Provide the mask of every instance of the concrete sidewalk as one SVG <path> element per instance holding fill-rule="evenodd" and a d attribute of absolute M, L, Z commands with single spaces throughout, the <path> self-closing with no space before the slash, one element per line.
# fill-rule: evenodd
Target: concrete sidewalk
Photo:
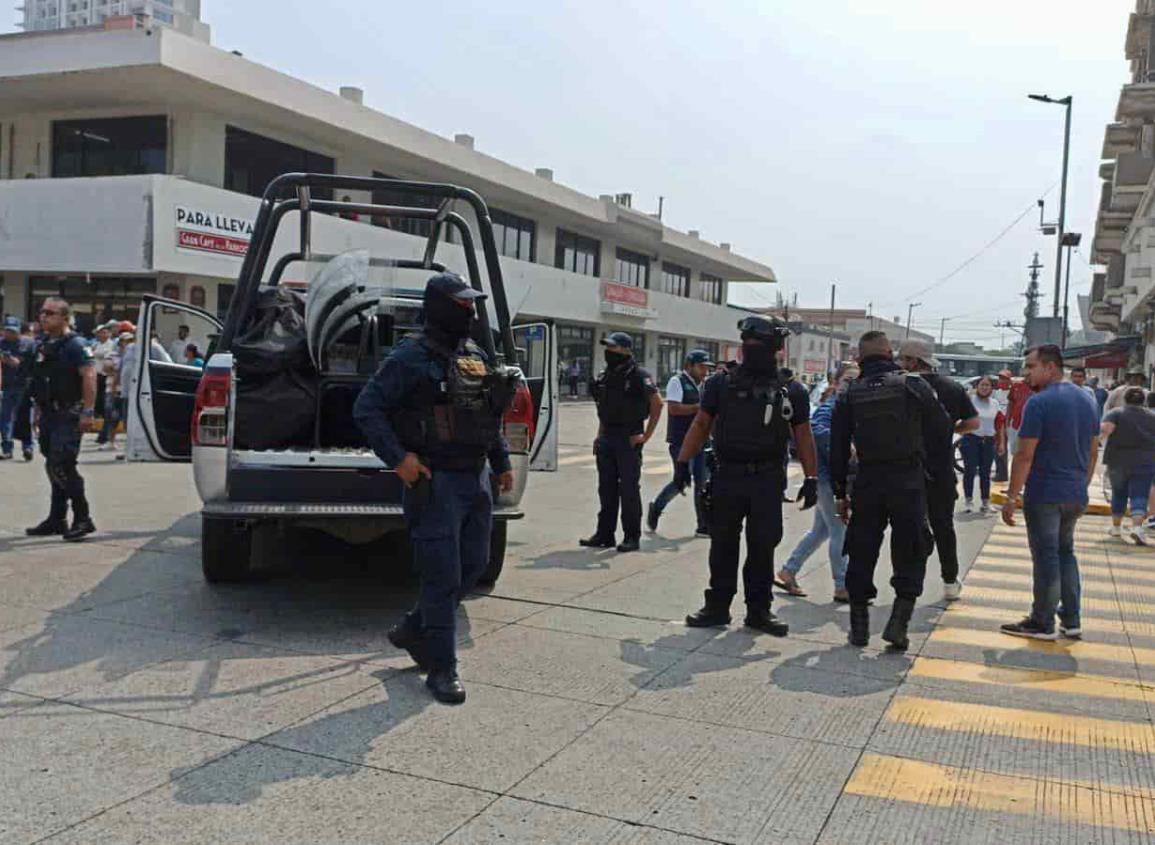
<path fill-rule="evenodd" d="M 1030 605 L 1031 562 L 1024 529 L 998 525 L 967 576 L 963 600 L 947 609 L 926 641 L 865 748 L 820 838 L 823 843 L 899 842 L 1080 843 L 1152 842 L 1155 835 L 1155 730 L 1152 726 L 1155 683 L 1155 550 L 1105 538 L 1108 519 L 1088 517 L 1079 523 L 1077 548 L 1083 579 L 1083 640 L 1051 643 L 1016 639 L 997 632 L 1000 623 L 1019 620 Z"/>

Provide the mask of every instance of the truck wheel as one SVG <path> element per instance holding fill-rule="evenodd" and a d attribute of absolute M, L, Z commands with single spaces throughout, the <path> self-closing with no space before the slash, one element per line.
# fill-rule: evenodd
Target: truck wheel
<path fill-rule="evenodd" d="M 479 580 L 480 584 L 486 586 L 494 585 L 502 572 L 506 548 L 508 522 L 504 521 L 495 521 L 492 527 L 488 566 Z"/>
<path fill-rule="evenodd" d="M 252 531 L 251 527 L 230 519 L 202 517 L 202 569 L 205 580 L 211 583 L 243 582 L 252 578 L 251 556 L 252 544 Z"/>

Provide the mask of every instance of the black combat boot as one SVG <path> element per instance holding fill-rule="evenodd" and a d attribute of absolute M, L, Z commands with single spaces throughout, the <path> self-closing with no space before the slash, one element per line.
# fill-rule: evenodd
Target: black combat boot
<path fill-rule="evenodd" d="M 695 509 L 697 524 L 695 535 L 699 537 L 710 537 L 709 523 L 709 519 L 705 503 L 701 496 L 695 496 Z"/>
<path fill-rule="evenodd" d="M 424 649 L 423 639 L 420 633 L 413 631 L 405 620 L 387 631 L 387 638 L 392 645 L 407 652 L 421 671 L 428 671 L 428 659 Z"/>
<path fill-rule="evenodd" d="M 890 618 L 882 635 L 883 640 L 889 643 L 892 650 L 905 651 L 909 646 L 908 627 L 915 604 L 915 599 L 896 597 Z"/>
<path fill-rule="evenodd" d="M 95 532 L 96 528 L 90 517 L 78 517 L 73 520 L 72 526 L 62 533 L 62 539 L 69 542 L 78 542 L 83 540 L 86 536 Z"/>
<path fill-rule="evenodd" d="M 690 627 L 724 627 L 730 624 L 731 618 L 728 609 L 711 607 L 708 603 L 697 611 L 688 615 L 685 620 L 685 624 Z"/>
<path fill-rule="evenodd" d="M 583 547 L 602 549 L 612 548 L 616 545 L 613 537 L 605 538 L 599 536 L 596 534 L 588 538 L 579 539 L 579 545 Z"/>
<path fill-rule="evenodd" d="M 434 667 L 429 673 L 426 685 L 437 701 L 448 704 L 462 704 L 466 698 L 466 692 L 454 666 L 448 667 Z"/>
<path fill-rule="evenodd" d="M 782 621 L 767 608 L 763 609 L 748 608 L 744 623 L 746 627 L 755 629 L 777 637 L 785 637 L 788 633 L 788 624 Z"/>
<path fill-rule="evenodd" d="M 63 535 L 69 528 L 66 519 L 57 519 L 50 517 L 35 526 L 25 529 L 26 536 L 33 537 L 43 537 Z"/>
<path fill-rule="evenodd" d="M 869 642 L 869 605 L 865 603 L 851 603 L 850 608 L 850 623 L 849 644 L 858 647 L 865 647 Z"/>

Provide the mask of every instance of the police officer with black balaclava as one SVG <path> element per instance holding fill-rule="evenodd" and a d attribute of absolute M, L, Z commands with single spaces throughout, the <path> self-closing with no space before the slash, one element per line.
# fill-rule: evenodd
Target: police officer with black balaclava
<path fill-rule="evenodd" d="M 595 534 L 579 541 L 583 547 L 613 549 L 620 505 L 623 540 L 617 547 L 618 552 L 636 552 L 640 546 L 642 507 L 640 484 L 643 447 L 653 435 L 661 415 L 662 403 L 652 376 L 638 365 L 633 354 L 633 339 L 627 332 L 613 332 L 601 341 L 605 349 L 606 368 L 591 385 L 591 392 L 596 403 L 599 422 L 598 436 L 594 443 L 594 454 L 597 460 L 600 507 Z"/>
<path fill-rule="evenodd" d="M 686 617 L 686 624 L 693 627 L 725 626 L 731 622 L 730 605 L 736 594 L 741 533 L 745 522 L 747 553 L 743 574 L 746 613 L 744 625 L 777 636 L 786 636 L 789 627 L 770 611 L 773 555 L 783 533 L 782 491 L 785 485 L 785 454 L 792 433 L 806 477 L 798 496 L 805 510 L 817 504 L 817 460 L 811 426 L 807 391 L 798 382 L 788 383 L 779 376 L 778 355 L 790 330 L 781 321 L 753 315 L 738 323 L 742 341 L 742 363 L 733 371 L 715 375 L 705 383 L 699 410 L 683 443 L 678 460 L 685 463 L 694 457 L 713 433 L 717 471 L 711 479 L 709 583 L 703 608 Z"/>
<path fill-rule="evenodd" d="M 513 489 L 513 475 L 501 424 L 516 389 L 517 371 L 496 367 L 470 338 L 478 302 L 485 298 L 454 273 L 441 273 L 429 279 L 424 294 L 424 331 L 399 343 L 360 394 L 353 413 L 372 450 L 403 482 L 403 509 L 421 579 L 417 605 L 387 635 L 392 644 L 407 651 L 428 675 L 426 684 L 436 699 L 445 703 L 462 703 L 466 692 L 458 676 L 455 645 L 455 614 L 462 595 L 474 587 L 488 565 L 495 475 L 499 493 Z"/>
<path fill-rule="evenodd" d="M 30 387 L 39 429 L 39 442 L 51 488 L 51 503 L 49 517 L 39 524 L 26 530 L 27 536 L 44 537 L 58 535 L 70 542 L 80 541 L 96 530 L 90 515 L 84 481 L 77 468 L 82 434 L 94 428 L 96 388 L 96 373 L 91 352 L 81 339 L 71 331 L 71 308 L 63 299 L 53 297 L 45 300 L 38 316 L 43 333 L 37 344 L 32 363 Z M 69 505 L 72 509 L 72 525 L 67 522 Z"/>
<path fill-rule="evenodd" d="M 915 603 L 923 588 L 927 557 L 930 550 L 926 495 L 927 470 L 926 447 L 949 422 L 931 387 L 918 375 L 905 372 L 894 361 L 890 343 L 885 333 L 874 331 L 864 334 L 859 342 L 860 375 L 837 398 L 831 421 L 831 480 L 840 518 L 849 524 L 846 547 L 849 561 L 846 583 L 850 601 L 850 644 L 861 647 L 869 642 L 869 604 L 876 596 L 874 572 L 886 528 L 891 528 L 890 554 L 893 573 L 891 582 L 896 598 L 882 637 L 895 650 L 908 648 L 908 627 Z M 852 443 L 856 454 L 858 468 L 849 500 L 847 485 Z"/>

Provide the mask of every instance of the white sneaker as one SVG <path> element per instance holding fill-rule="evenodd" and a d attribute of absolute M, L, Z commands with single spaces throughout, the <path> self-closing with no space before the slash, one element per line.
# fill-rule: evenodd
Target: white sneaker
<path fill-rule="evenodd" d="M 988 514 L 993 513 L 994 510 L 991 505 L 989 500 L 984 500 L 980 507 L 980 513 L 984 514 Z"/>
<path fill-rule="evenodd" d="M 1107 532 L 1108 536 L 1114 538 L 1118 538 L 1122 537 L 1122 530 L 1121 526 L 1111 525 Z"/>
<path fill-rule="evenodd" d="M 1060 623 L 1058 627 L 1060 634 L 1064 637 L 1070 639 L 1082 639 L 1082 632 L 1081 627 L 1067 627 Z"/>
<path fill-rule="evenodd" d="M 96 450 L 102 452 L 110 450 L 112 447 L 109 443 L 105 442 L 97 445 Z"/>
<path fill-rule="evenodd" d="M 1155 529 L 1155 515 L 1153 515 L 1148 517 L 1144 524 L 1145 529 Z"/>
<path fill-rule="evenodd" d="M 1146 544 L 1146 539 L 1144 527 L 1140 525 L 1132 528 L 1129 533 L 1129 536 L 1136 545 L 1145 546 Z"/>
<path fill-rule="evenodd" d="M 969 514 L 974 511 L 974 507 L 973 500 L 969 499 L 965 501 L 963 509 L 963 513 Z"/>
<path fill-rule="evenodd" d="M 952 582 L 945 582 L 943 588 L 943 596 L 946 601 L 951 602 L 959 600 L 961 596 L 962 588 L 961 582 L 956 581 Z"/>

